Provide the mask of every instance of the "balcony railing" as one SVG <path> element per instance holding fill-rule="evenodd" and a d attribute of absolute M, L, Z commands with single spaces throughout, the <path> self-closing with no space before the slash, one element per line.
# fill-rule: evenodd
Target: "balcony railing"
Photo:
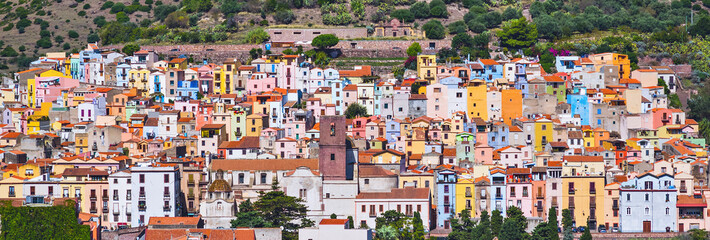
<path fill-rule="evenodd" d="M 143 212 L 146 211 L 146 206 L 144 205 L 141 206 L 140 204 L 138 208 L 139 210 L 139 211 Z"/>
<path fill-rule="evenodd" d="M 596 194 L 596 189 L 595 188 L 591 188 L 590 190 L 590 194 Z"/>
<path fill-rule="evenodd" d="M 97 208 L 90 208 L 90 213 L 97 213 L 98 212 Z"/>
<path fill-rule="evenodd" d="M 703 218 L 702 214 L 680 214 L 679 217 L 679 219 L 703 219 Z"/>
<path fill-rule="evenodd" d="M 95 195 L 91 195 L 90 198 L 90 200 L 94 201 L 97 200 L 97 196 Z"/>
<path fill-rule="evenodd" d="M 687 193 L 687 188 L 685 187 L 681 187 L 679 191 L 681 192 L 679 193 Z"/>
<path fill-rule="evenodd" d="M 146 196 L 145 197 L 146 193 L 144 192 L 139 192 L 139 198 L 145 198 Z"/>
<path fill-rule="evenodd" d="M 103 195 L 102 198 L 103 201 L 108 201 L 109 200 L 109 196 L 107 195 Z"/>
<path fill-rule="evenodd" d="M 466 192 L 465 195 L 467 197 L 472 197 L 472 193 L 470 192 Z"/>
<path fill-rule="evenodd" d="M 170 198 L 171 197 L 170 193 L 165 192 L 163 195 L 164 198 Z"/>
<path fill-rule="evenodd" d="M 132 199 L 131 194 L 127 194 L 126 196 L 126 200 L 131 200 Z"/>
<path fill-rule="evenodd" d="M 618 210 L 619 208 L 618 204 L 613 204 L 612 207 L 613 210 Z"/>
<path fill-rule="evenodd" d="M 569 189 L 568 193 L 571 194 L 575 194 L 575 189 Z"/>
<path fill-rule="evenodd" d="M 163 209 L 164 212 L 169 212 L 171 209 L 171 207 L 169 206 L 164 206 Z"/>
<path fill-rule="evenodd" d="M 103 209 L 103 213 L 109 213 L 109 211 L 108 207 L 104 207 Z"/>
<path fill-rule="evenodd" d="M 9 197 L 15 197 L 16 196 L 15 192 L 9 192 L 8 196 L 9 194 Z"/>
<path fill-rule="evenodd" d="M 497 194 L 496 193 L 495 198 L 500 199 L 502 199 L 502 195 L 501 194 Z"/>
<path fill-rule="evenodd" d="M 187 198 L 190 200 L 194 200 L 195 199 L 195 195 L 193 194 L 188 194 Z"/>
<path fill-rule="evenodd" d="M 596 207 L 596 202 L 590 202 L 589 206 L 591 210 L 592 209 L 595 209 Z"/>
<path fill-rule="evenodd" d="M 194 179 L 189 179 L 187 182 L 188 186 L 194 186 L 195 182 Z"/>
<path fill-rule="evenodd" d="M 537 194 L 536 197 L 538 199 L 544 199 L 545 197 L 545 196 L 541 194 Z"/>
<path fill-rule="evenodd" d="M 114 195 L 113 198 L 114 201 L 120 200 L 119 199 L 118 195 Z"/>
<path fill-rule="evenodd" d="M 374 212 L 369 212 L 369 216 L 371 217 L 375 217 L 378 215 Z"/>

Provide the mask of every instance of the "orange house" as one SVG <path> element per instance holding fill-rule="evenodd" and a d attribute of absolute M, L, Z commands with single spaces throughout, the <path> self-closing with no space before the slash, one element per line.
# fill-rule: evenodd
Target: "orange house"
<path fill-rule="evenodd" d="M 601 128 L 597 128 L 593 130 L 593 132 L 594 140 L 597 145 L 595 146 L 602 146 L 602 142 L 605 140 L 611 139 L 610 138 L 610 132 L 607 131 Z"/>
<path fill-rule="evenodd" d="M 522 91 L 517 89 L 506 89 L 501 91 L 501 115 L 505 123 L 510 126 L 513 119 L 516 119 L 522 116 Z"/>

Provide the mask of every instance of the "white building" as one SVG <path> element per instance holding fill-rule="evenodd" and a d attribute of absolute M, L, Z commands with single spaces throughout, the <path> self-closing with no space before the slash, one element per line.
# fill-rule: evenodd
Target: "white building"
<path fill-rule="evenodd" d="M 355 200 L 356 209 L 355 210 L 355 225 L 358 226 L 366 225 L 371 228 L 376 226 L 375 219 L 385 212 L 391 210 L 395 210 L 409 217 L 414 216 L 414 212 L 419 212 L 425 229 L 429 229 L 431 204 L 428 188 L 408 188 L 393 189 L 389 192 L 380 192 L 362 193 L 358 194 Z"/>
<path fill-rule="evenodd" d="M 143 164 L 131 168 L 131 212 L 135 216 L 132 216 L 131 226 L 137 226 L 146 225 L 152 216 L 164 216 L 173 217 L 177 216 L 181 211 L 182 206 L 178 204 L 178 198 L 180 191 L 180 175 L 177 167 L 155 167 L 148 164 Z"/>
<path fill-rule="evenodd" d="M 131 175 L 130 171 L 120 171 L 109 175 L 108 180 L 110 198 L 109 201 L 109 208 L 111 216 L 109 220 L 111 228 L 116 228 L 121 225 L 130 225 L 132 218 L 132 192 Z"/>
<path fill-rule="evenodd" d="M 350 229 L 349 224 L 347 219 L 324 219 L 320 221 L 318 228 L 307 228 L 299 230 L 299 239 L 306 240 L 324 240 L 328 239 L 351 240 L 372 240 L 372 229 Z"/>
<path fill-rule="evenodd" d="M 206 199 L 200 202 L 200 214 L 204 220 L 205 228 L 231 228 L 231 220 L 235 219 L 236 210 L 237 208 L 231 186 L 228 182 L 223 179 L 223 172 L 217 172 L 217 179 L 212 182 L 208 188 Z"/>

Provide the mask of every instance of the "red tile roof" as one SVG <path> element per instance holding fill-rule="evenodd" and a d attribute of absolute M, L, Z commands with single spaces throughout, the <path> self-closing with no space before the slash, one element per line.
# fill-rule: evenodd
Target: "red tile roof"
<path fill-rule="evenodd" d="M 198 217 L 150 217 L 148 226 L 149 225 L 198 225 L 200 218 Z"/>
<path fill-rule="evenodd" d="M 356 196 L 356 199 L 429 199 L 429 188 L 419 188 L 407 187 L 405 188 L 399 188 L 393 189 L 389 192 L 362 192 Z"/>
<path fill-rule="evenodd" d="M 348 219 L 322 219 L 320 223 L 320 225 L 343 225 L 347 223 L 348 221 Z"/>

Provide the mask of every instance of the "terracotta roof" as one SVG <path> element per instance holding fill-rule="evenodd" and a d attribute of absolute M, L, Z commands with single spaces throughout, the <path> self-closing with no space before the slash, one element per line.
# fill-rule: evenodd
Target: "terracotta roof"
<path fill-rule="evenodd" d="M 98 170 L 93 168 L 66 168 L 62 174 L 62 176 L 107 176 L 109 175 L 107 171 Z"/>
<path fill-rule="evenodd" d="M 168 62 L 171 63 L 181 63 L 186 60 L 188 59 L 185 58 L 176 58 L 172 59 Z"/>
<path fill-rule="evenodd" d="M 569 148 L 566 142 L 550 142 L 548 143 L 552 146 L 550 147 L 557 148 Z"/>
<path fill-rule="evenodd" d="M 565 81 L 561 78 L 557 76 L 553 76 L 555 75 L 551 76 L 545 76 L 543 77 L 545 81 L 550 82 L 563 82 Z"/>
<path fill-rule="evenodd" d="M 348 219 L 322 219 L 320 223 L 320 225 L 343 225 L 347 223 L 348 221 Z"/>
<path fill-rule="evenodd" d="M 419 188 L 407 187 L 405 188 L 397 188 L 393 189 L 389 192 L 362 192 L 356 196 L 356 199 L 429 199 L 429 188 Z"/>
<path fill-rule="evenodd" d="M 363 66 L 357 66 L 352 70 L 340 70 L 339 73 L 340 77 L 360 77 L 372 75 L 371 66 L 367 65 Z"/>
<path fill-rule="evenodd" d="M 499 65 L 499 63 L 492 59 L 481 59 L 479 60 L 482 64 L 487 65 Z"/>
<path fill-rule="evenodd" d="M 361 177 L 387 177 L 396 176 L 396 174 L 383 168 L 379 166 L 373 165 L 360 165 L 359 169 L 358 169 L 360 178 Z"/>
<path fill-rule="evenodd" d="M 425 94 L 411 94 L 409 99 L 412 100 L 427 100 L 427 98 Z"/>
<path fill-rule="evenodd" d="M 200 218 L 198 217 L 160 217 L 154 216 L 156 217 L 150 217 L 148 226 L 149 225 L 197 225 L 199 222 Z"/>
<path fill-rule="evenodd" d="M 216 170 L 249 171 L 270 171 L 289 170 L 293 170 L 299 167 L 304 166 L 309 168 L 312 170 L 319 170 L 319 159 L 228 159 L 230 160 L 222 159 L 214 159 L 210 167 L 212 170 Z"/>
<path fill-rule="evenodd" d="M 242 240 L 252 240 L 256 239 L 254 229 L 239 228 L 237 229 L 146 229 L 145 234 L 145 239 L 158 240 L 188 239 L 191 239 L 192 234 L 201 233 L 202 237 L 201 239 L 212 239 L 216 240 L 219 239 Z"/>
<path fill-rule="evenodd" d="M 603 162 L 603 157 L 601 156 L 565 156 L 562 158 L 566 161 L 571 162 Z"/>
<path fill-rule="evenodd" d="M 531 169 L 529 168 L 507 168 L 506 170 L 506 174 L 510 175 L 513 174 L 529 174 L 531 173 Z"/>
<path fill-rule="evenodd" d="M 225 124 L 206 124 L 202 126 L 201 129 L 217 129 L 221 128 L 225 126 Z"/>
<path fill-rule="evenodd" d="M 219 147 L 219 148 L 232 149 L 242 149 L 255 148 L 259 148 L 260 144 L 259 143 L 259 137 L 251 136 L 246 136 L 241 139 L 237 141 L 226 141 L 221 143 Z"/>
<path fill-rule="evenodd" d="M 700 198 L 695 198 L 694 196 L 680 195 L 678 195 L 677 203 L 677 207 L 700 207 L 705 208 L 707 205 L 704 196 L 698 197 Z"/>

